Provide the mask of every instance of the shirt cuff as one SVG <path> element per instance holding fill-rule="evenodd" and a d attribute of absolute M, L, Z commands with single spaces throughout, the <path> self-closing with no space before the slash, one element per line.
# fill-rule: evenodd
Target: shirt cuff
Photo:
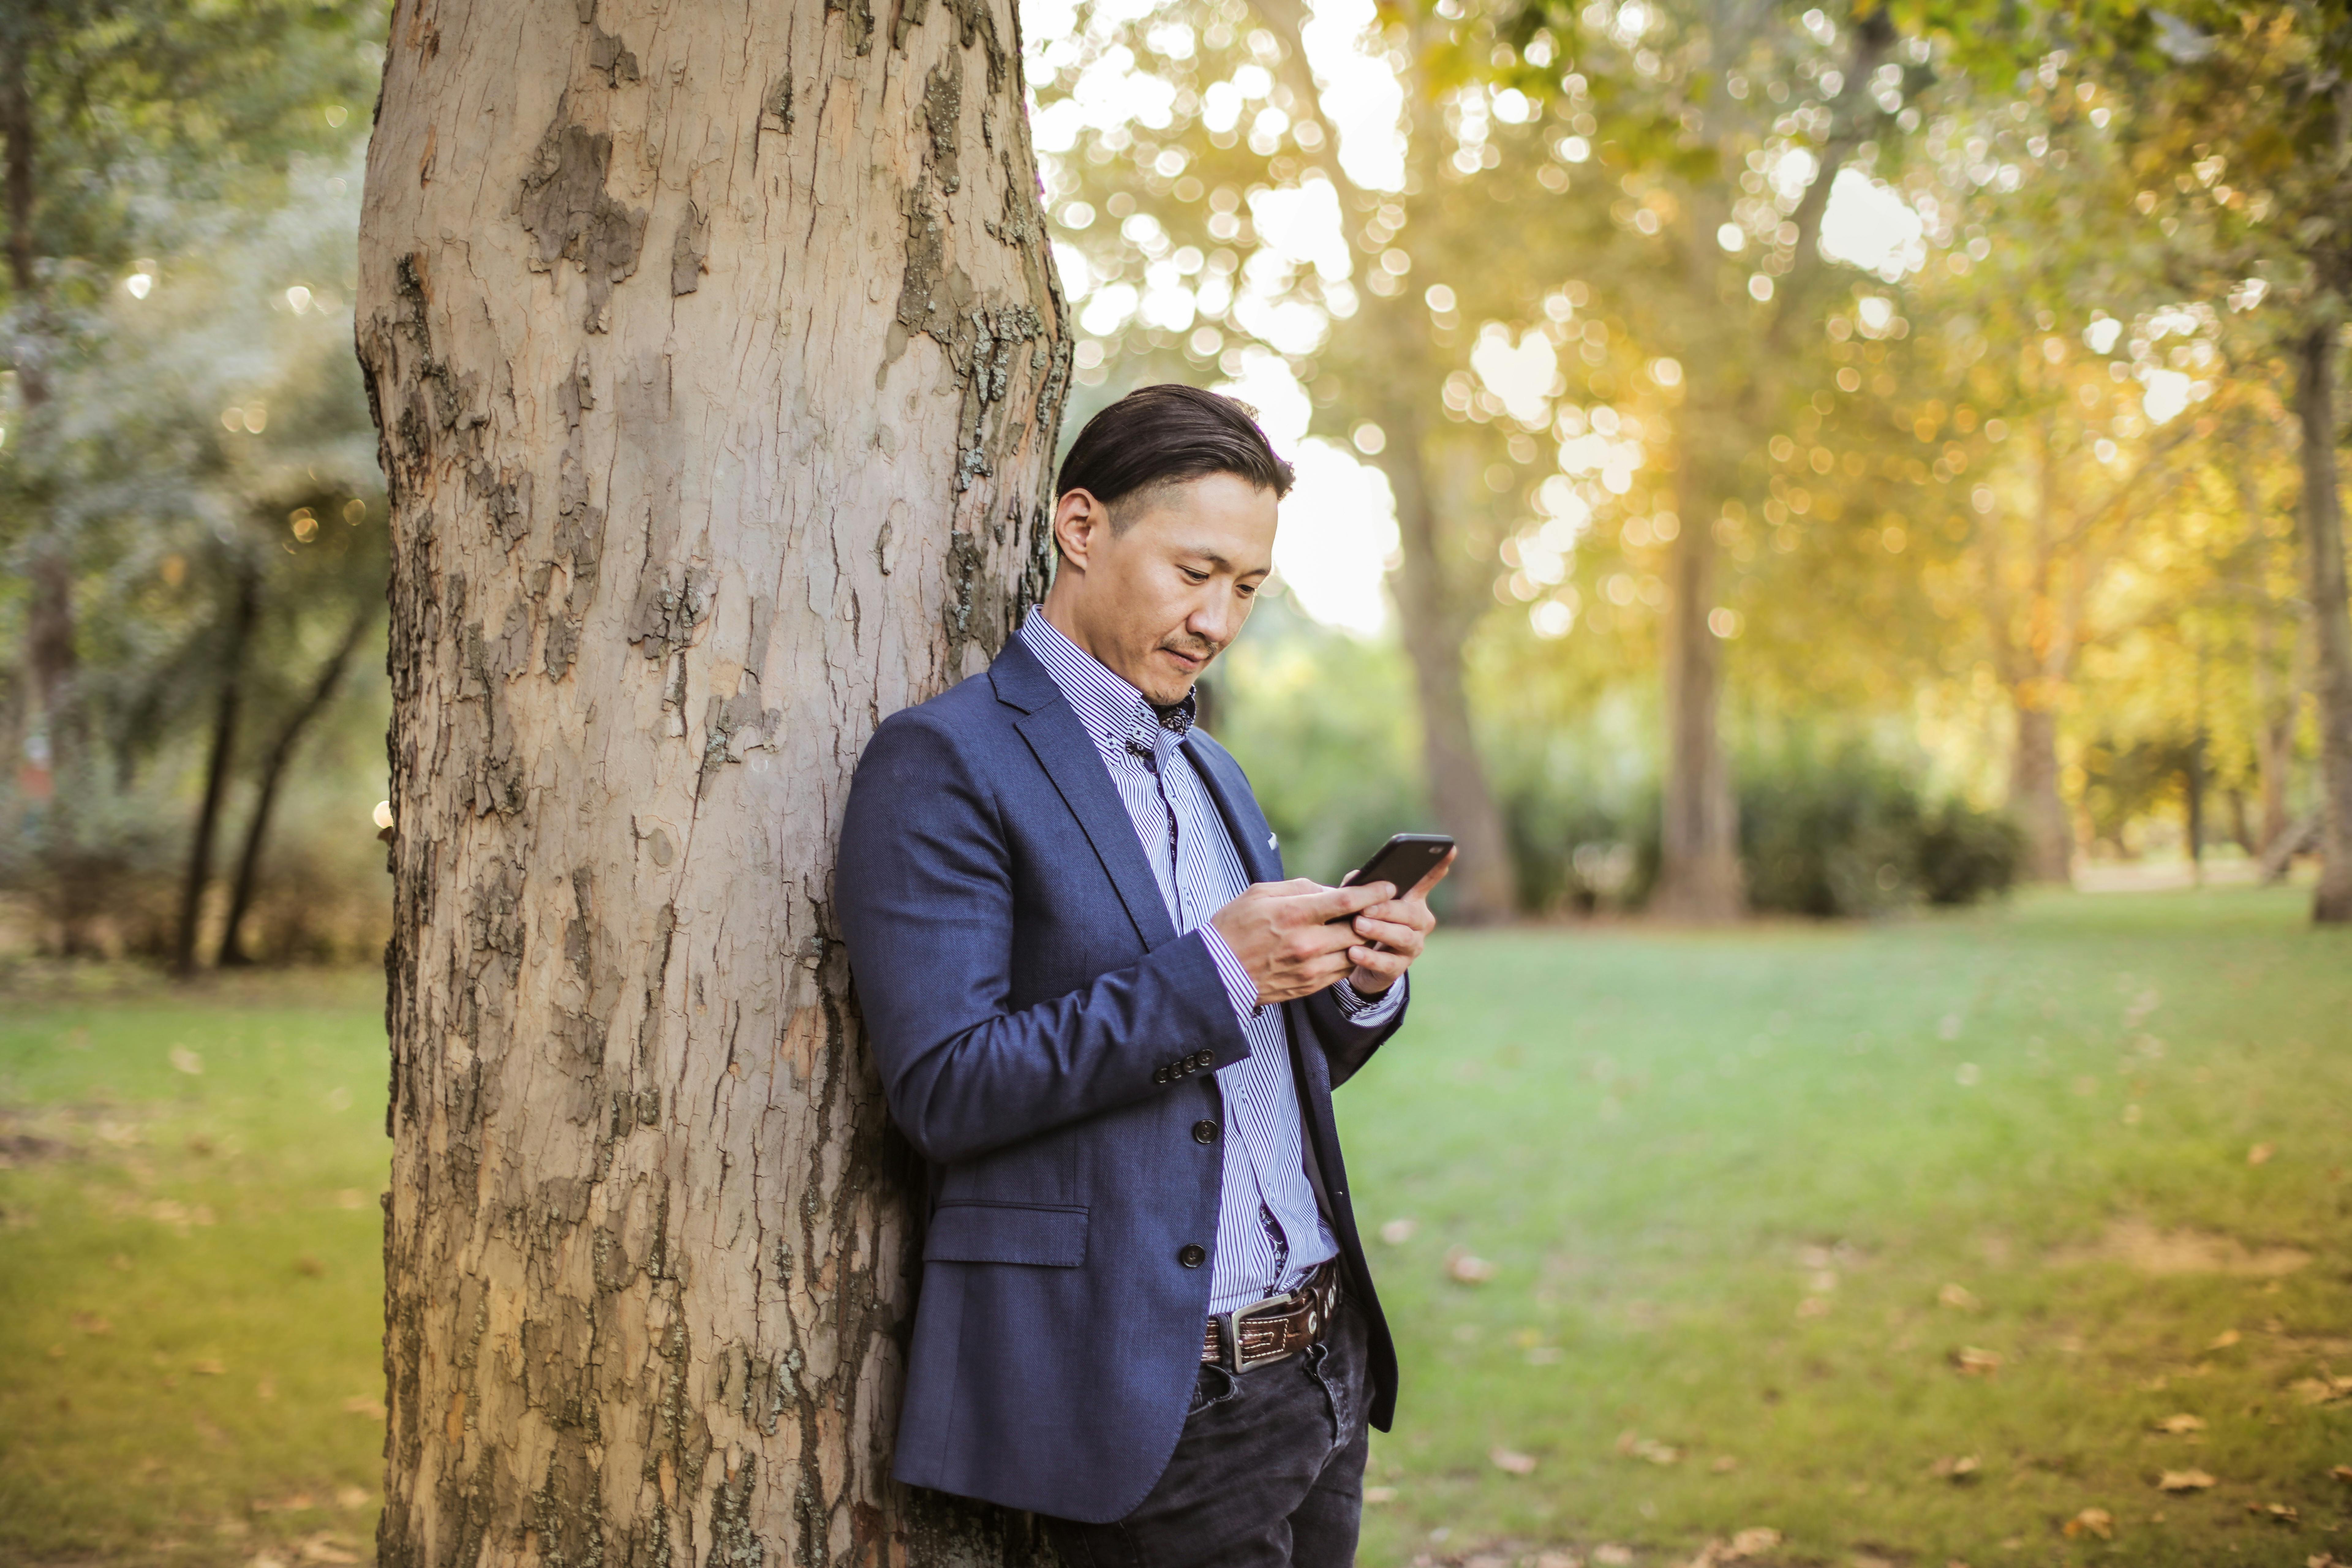
<path fill-rule="evenodd" d="M 1203 923 L 1198 929 L 1226 990 L 1238 1021 L 1245 1026 L 1262 1011 L 1257 1000 L 1257 984 L 1213 923 Z"/>
<path fill-rule="evenodd" d="M 1363 1026 L 1376 1026 L 1386 1023 L 1402 1008 L 1409 976 L 1400 976 L 1396 983 L 1381 994 L 1368 998 L 1357 992 L 1345 976 L 1333 986 L 1335 997 L 1343 1015 L 1351 1023 Z"/>

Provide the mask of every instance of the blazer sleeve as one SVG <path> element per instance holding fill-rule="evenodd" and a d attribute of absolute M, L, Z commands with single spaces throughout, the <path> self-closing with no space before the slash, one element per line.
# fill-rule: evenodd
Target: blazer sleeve
<path fill-rule="evenodd" d="M 994 798 L 947 722 L 917 709 L 886 721 L 860 760 L 847 804 L 835 876 L 835 900 L 871 1044 L 893 1119 L 919 1152 L 937 1164 L 959 1163 L 1108 1110 L 1164 1092 L 1170 1084 L 1246 1058 L 1250 1050 L 1207 946 L 1198 931 L 1168 943 L 1069 994 L 1017 1010 L 1011 1005 L 1015 903 L 1010 843 Z"/>
<path fill-rule="evenodd" d="M 1307 1020 L 1329 1063 L 1332 1088 L 1338 1088 L 1354 1075 L 1401 1026 L 1412 1003 L 1410 988 L 1394 1012 L 1377 1024 L 1363 1025 L 1351 1020 L 1339 1005 L 1333 988 L 1328 987 L 1310 995 L 1305 1003 Z"/>

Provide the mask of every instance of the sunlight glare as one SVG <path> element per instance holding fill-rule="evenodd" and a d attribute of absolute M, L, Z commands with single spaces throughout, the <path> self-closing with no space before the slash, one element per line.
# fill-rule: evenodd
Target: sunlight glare
<path fill-rule="evenodd" d="M 1485 322 L 1469 357 L 1471 364 L 1487 389 L 1502 401 L 1511 416 L 1530 428 L 1542 427 L 1549 419 L 1549 403 L 1559 368 L 1555 347 L 1540 330 L 1528 329 L 1514 346 L 1508 330 L 1499 322 Z"/>
<path fill-rule="evenodd" d="M 1823 256 L 1859 267 L 1891 283 L 1925 264 L 1924 224 L 1919 215 L 1893 188 L 1849 168 L 1841 170 L 1834 178 L 1822 224 L 1821 247 Z"/>

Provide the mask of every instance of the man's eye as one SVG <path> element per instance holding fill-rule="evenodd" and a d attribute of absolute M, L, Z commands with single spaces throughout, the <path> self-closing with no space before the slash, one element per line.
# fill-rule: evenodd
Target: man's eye
<path fill-rule="evenodd" d="M 1180 571 L 1192 583 L 1198 584 L 1206 582 L 1209 574 L 1205 572 L 1188 567 L 1180 567 Z"/>
<path fill-rule="evenodd" d="M 1253 596 L 1257 591 L 1257 585 L 1247 584 L 1237 584 L 1238 592 L 1244 597 Z"/>

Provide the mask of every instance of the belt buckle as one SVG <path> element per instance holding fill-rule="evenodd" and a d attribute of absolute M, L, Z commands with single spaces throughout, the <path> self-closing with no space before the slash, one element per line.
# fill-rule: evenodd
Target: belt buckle
<path fill-rule="evenodd" d="M 1241 1341 L 1242 1324 L 1247 1320 L 1261 1316 L 1287 1314 L 1304 1308 L 1311 1309 L 1307 1331 L 1311 1336 L 1326 1331 L 1336 1310 L 1336 1272 L 1328 1283 L 1312 1275 L 1296 1289 L 1234 1310 L 1214 1315 L 1228 1370 L 1237 1373 L 1287 1358 L 1294 1351 L 1284 1350 L 1250 1357 L 1244 1355 Z"/>

